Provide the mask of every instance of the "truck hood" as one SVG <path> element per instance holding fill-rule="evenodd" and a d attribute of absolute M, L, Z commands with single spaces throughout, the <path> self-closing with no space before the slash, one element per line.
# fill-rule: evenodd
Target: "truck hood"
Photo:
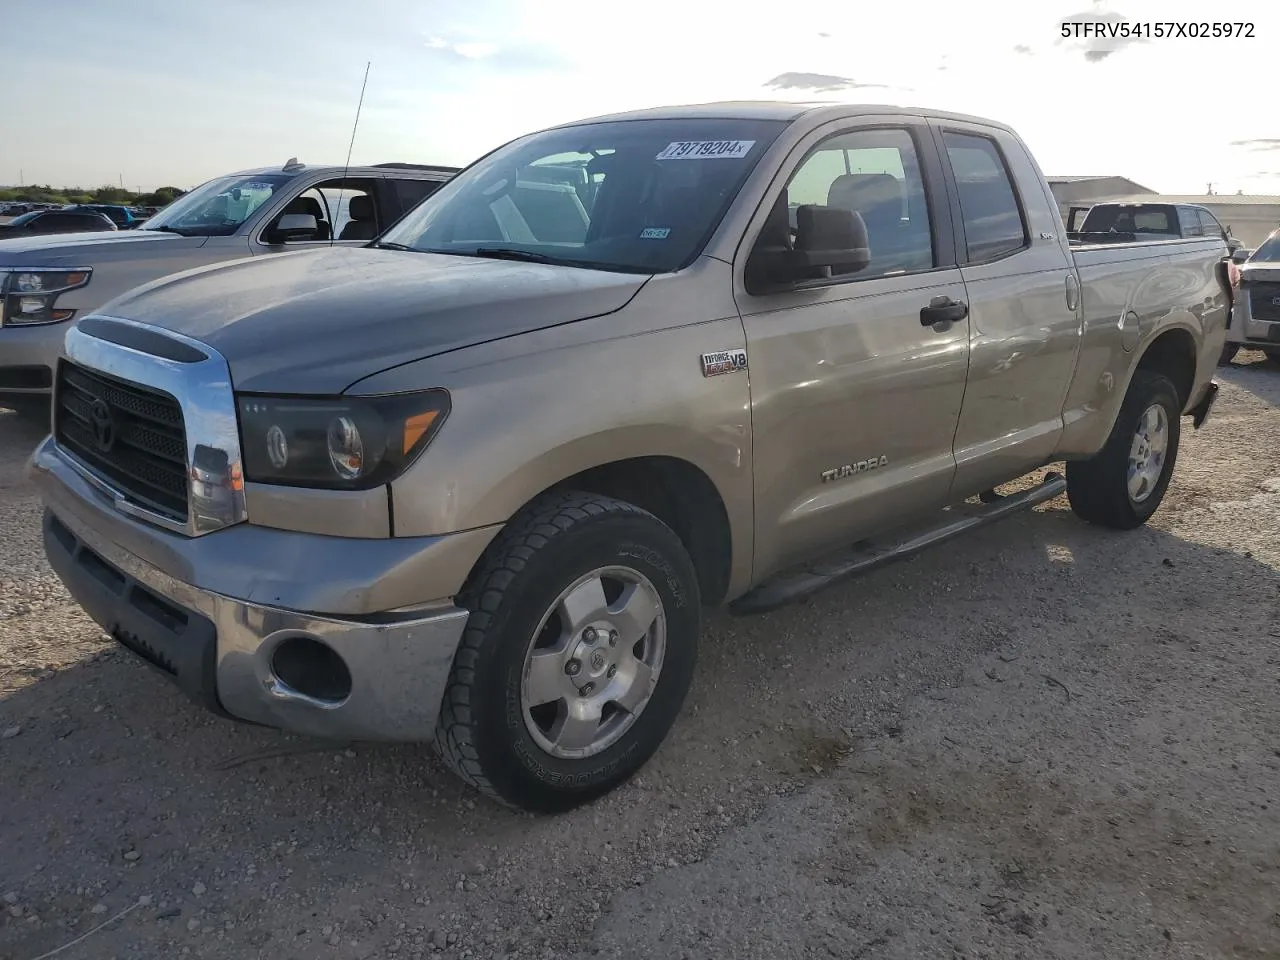
<path fill-rule="evenodd" d="M 145 284 L 102 306 L 96 313 L 150 323 L 188 336 L 212 346 L 228 361 L 237 390 L 302 394 L 336 394 L 363 378 L 393 366 L 480 343 L 611 313 L 624 307 L 649 277 L 570 267 L 359 247 L 279 254 L 189 270 Z"/>
<path fill-rule="evenodd" d="M 1268 261 L 1261 261 L 1253 263 L 1246 264 L 1241 267 L 1241 277 L 1250 281 L 1261 282 L 1275 282 L 1280 281 L 1280 262 Z"/>
<path fill-rule="evenodd" d="M 185 238 L 175 233 L 155 231 L 124 230 L 114 231 L 36 235 L 22 235 L 6 238 L 0 235 L 0 266 L 47 264 L 52 265 L 70 264 L 103 253 L 103 247 L 160 242 L 170 242 L 197 239 L 202 243 L 208 238 Z M 78 265 L 92 265 L 89 261 Z"/>

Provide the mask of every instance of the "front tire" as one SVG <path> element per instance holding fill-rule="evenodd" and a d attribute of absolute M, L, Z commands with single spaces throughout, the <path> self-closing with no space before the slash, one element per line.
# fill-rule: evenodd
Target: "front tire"
<path fill-rule="evenodd" d="M 1280 349 L 1264 349 L 1263 352 L 1269 361 L 1273 363 L 1280 364 Z"/>
<path fill-rule="evenodd" d="M 1091 523 L 1115 529 L 1133 529 L 1143 524 L 1156 512 L 1166 492 L 1176 461 L 1180 435 L 1180 405 L 1176 388 L 1166 375 L 1140 369 L 1135 373 L 1110 436 L 1102 451 L 1090 460 L 1069 462 L 1067 466 L 1068 498 L 1075 515 Z"/>
<path fill-rule="evenodd" d="M 627 502 L 585 493 L 566 493 L 537 500 L 506 528 L 489 550 L 458 600 L 471 611 L 446 689 L 435 741 L 441 757 L 466 783 L 509 806 L 542 813 L 564 811 L 602 795 L 625 781 L 646 763 L 672 727 L 689 688 L 696 659 L 701 603 L 693 564 L 677 536 L 657 518 Z"/>
<path fill-rule="evenodd" d="M 1229 364 L 1236 356 L 1240 348 L 1239 344 L 1229 342 L 1224 344 L 1218 362 L 1218 366 L 1224 366 Z"/>

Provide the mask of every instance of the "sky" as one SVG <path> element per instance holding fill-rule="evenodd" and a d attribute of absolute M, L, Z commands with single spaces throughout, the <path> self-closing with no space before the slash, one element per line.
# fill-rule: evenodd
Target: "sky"
<path fill-rule="evenodd" d="M 513 137 L 556 123 L 639 107 L 729 99 L 826 100 L 939 108 L 993 118 L 1017 128 L 1049 176 L 1120 175 L 1165 193 L 1280 193 L 1280 114 L 1249 95 L 1268 80 L 1280 34 L 1280 4 L 1210 2 L 1202 0 L 951 0 L 945 2 L 817 0 L 788 4 L 687 0 L 570 4 L 552 0 L 239 0 L 2 0 L 5 67 L 0 76 L 0 184 L 33 183 L 89 187 L 121 182 L 130 189 L 194 185 L 232 170 L 285 163 L 291 156 L 315 164 L 345 161 L 367 61 L 371 64 L 351 163 L 397 161 L 462 165 Z M 1063 40 L 1063 19 L 1164 23 L 1223 22 L 1253 23 L 1252 37 Z"/>

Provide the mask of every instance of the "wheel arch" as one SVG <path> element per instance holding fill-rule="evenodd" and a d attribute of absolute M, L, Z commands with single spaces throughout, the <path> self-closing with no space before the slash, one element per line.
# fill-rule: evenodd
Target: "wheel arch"
<path fill-rule="evenodd" d="M 699 589 L 704 604 L 715 606 L 726 600 L 735 578 L 735 541 L 733 525 L 725 498 L 708 473 L 696 464 L 679 456 L 660 454 L 631 457 L 593 465 L 562 477 L 530 494 L 512 514 L 513 519 L 544 497 L 567 491 L 576 491 L 610 497 L 630 503 L 652 514 L 673 530 L 688 552 L 698 577 Z M 482 556 L 468 576 L 469 582 L 486 558 Z"/>

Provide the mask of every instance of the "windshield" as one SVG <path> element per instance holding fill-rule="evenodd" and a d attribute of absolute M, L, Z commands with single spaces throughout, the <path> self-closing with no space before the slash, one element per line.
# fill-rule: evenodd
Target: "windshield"
<path fill-rule="evenodd" d="M 1280 259 L 1280 231 L 1275 231 L 1250 255 L 1247 262 L 1274 262 Z"/>
<path fill-rule="evenodd" d="M 285 174 L 256 174 L 222 178 L 205 183 L 177 199 L 157 214 L 140 225 L 141 230 L 169 230 L 188 236 L 229 236 L 281 187 L 293 178 Z"/>
<path fill-rule="evenodd" d="M 384 236 L 382 244 L 414 250 L 468 256 L 510 256 L 605 270 L 642 273 L 672 272 L 688 264 L 700 253 L 751 169 L 786 124 L 779 121 L 683 118 L 592 123 L 545 131 L 512 142 L 474 164 L 418 206 Z"/>
<path fill-rule="evenodd" d="M 8 222 L 12 225 L 20 225 L 29 222 L 37 217 L 42 211 L 32 211 L 16 217 Z"/>

